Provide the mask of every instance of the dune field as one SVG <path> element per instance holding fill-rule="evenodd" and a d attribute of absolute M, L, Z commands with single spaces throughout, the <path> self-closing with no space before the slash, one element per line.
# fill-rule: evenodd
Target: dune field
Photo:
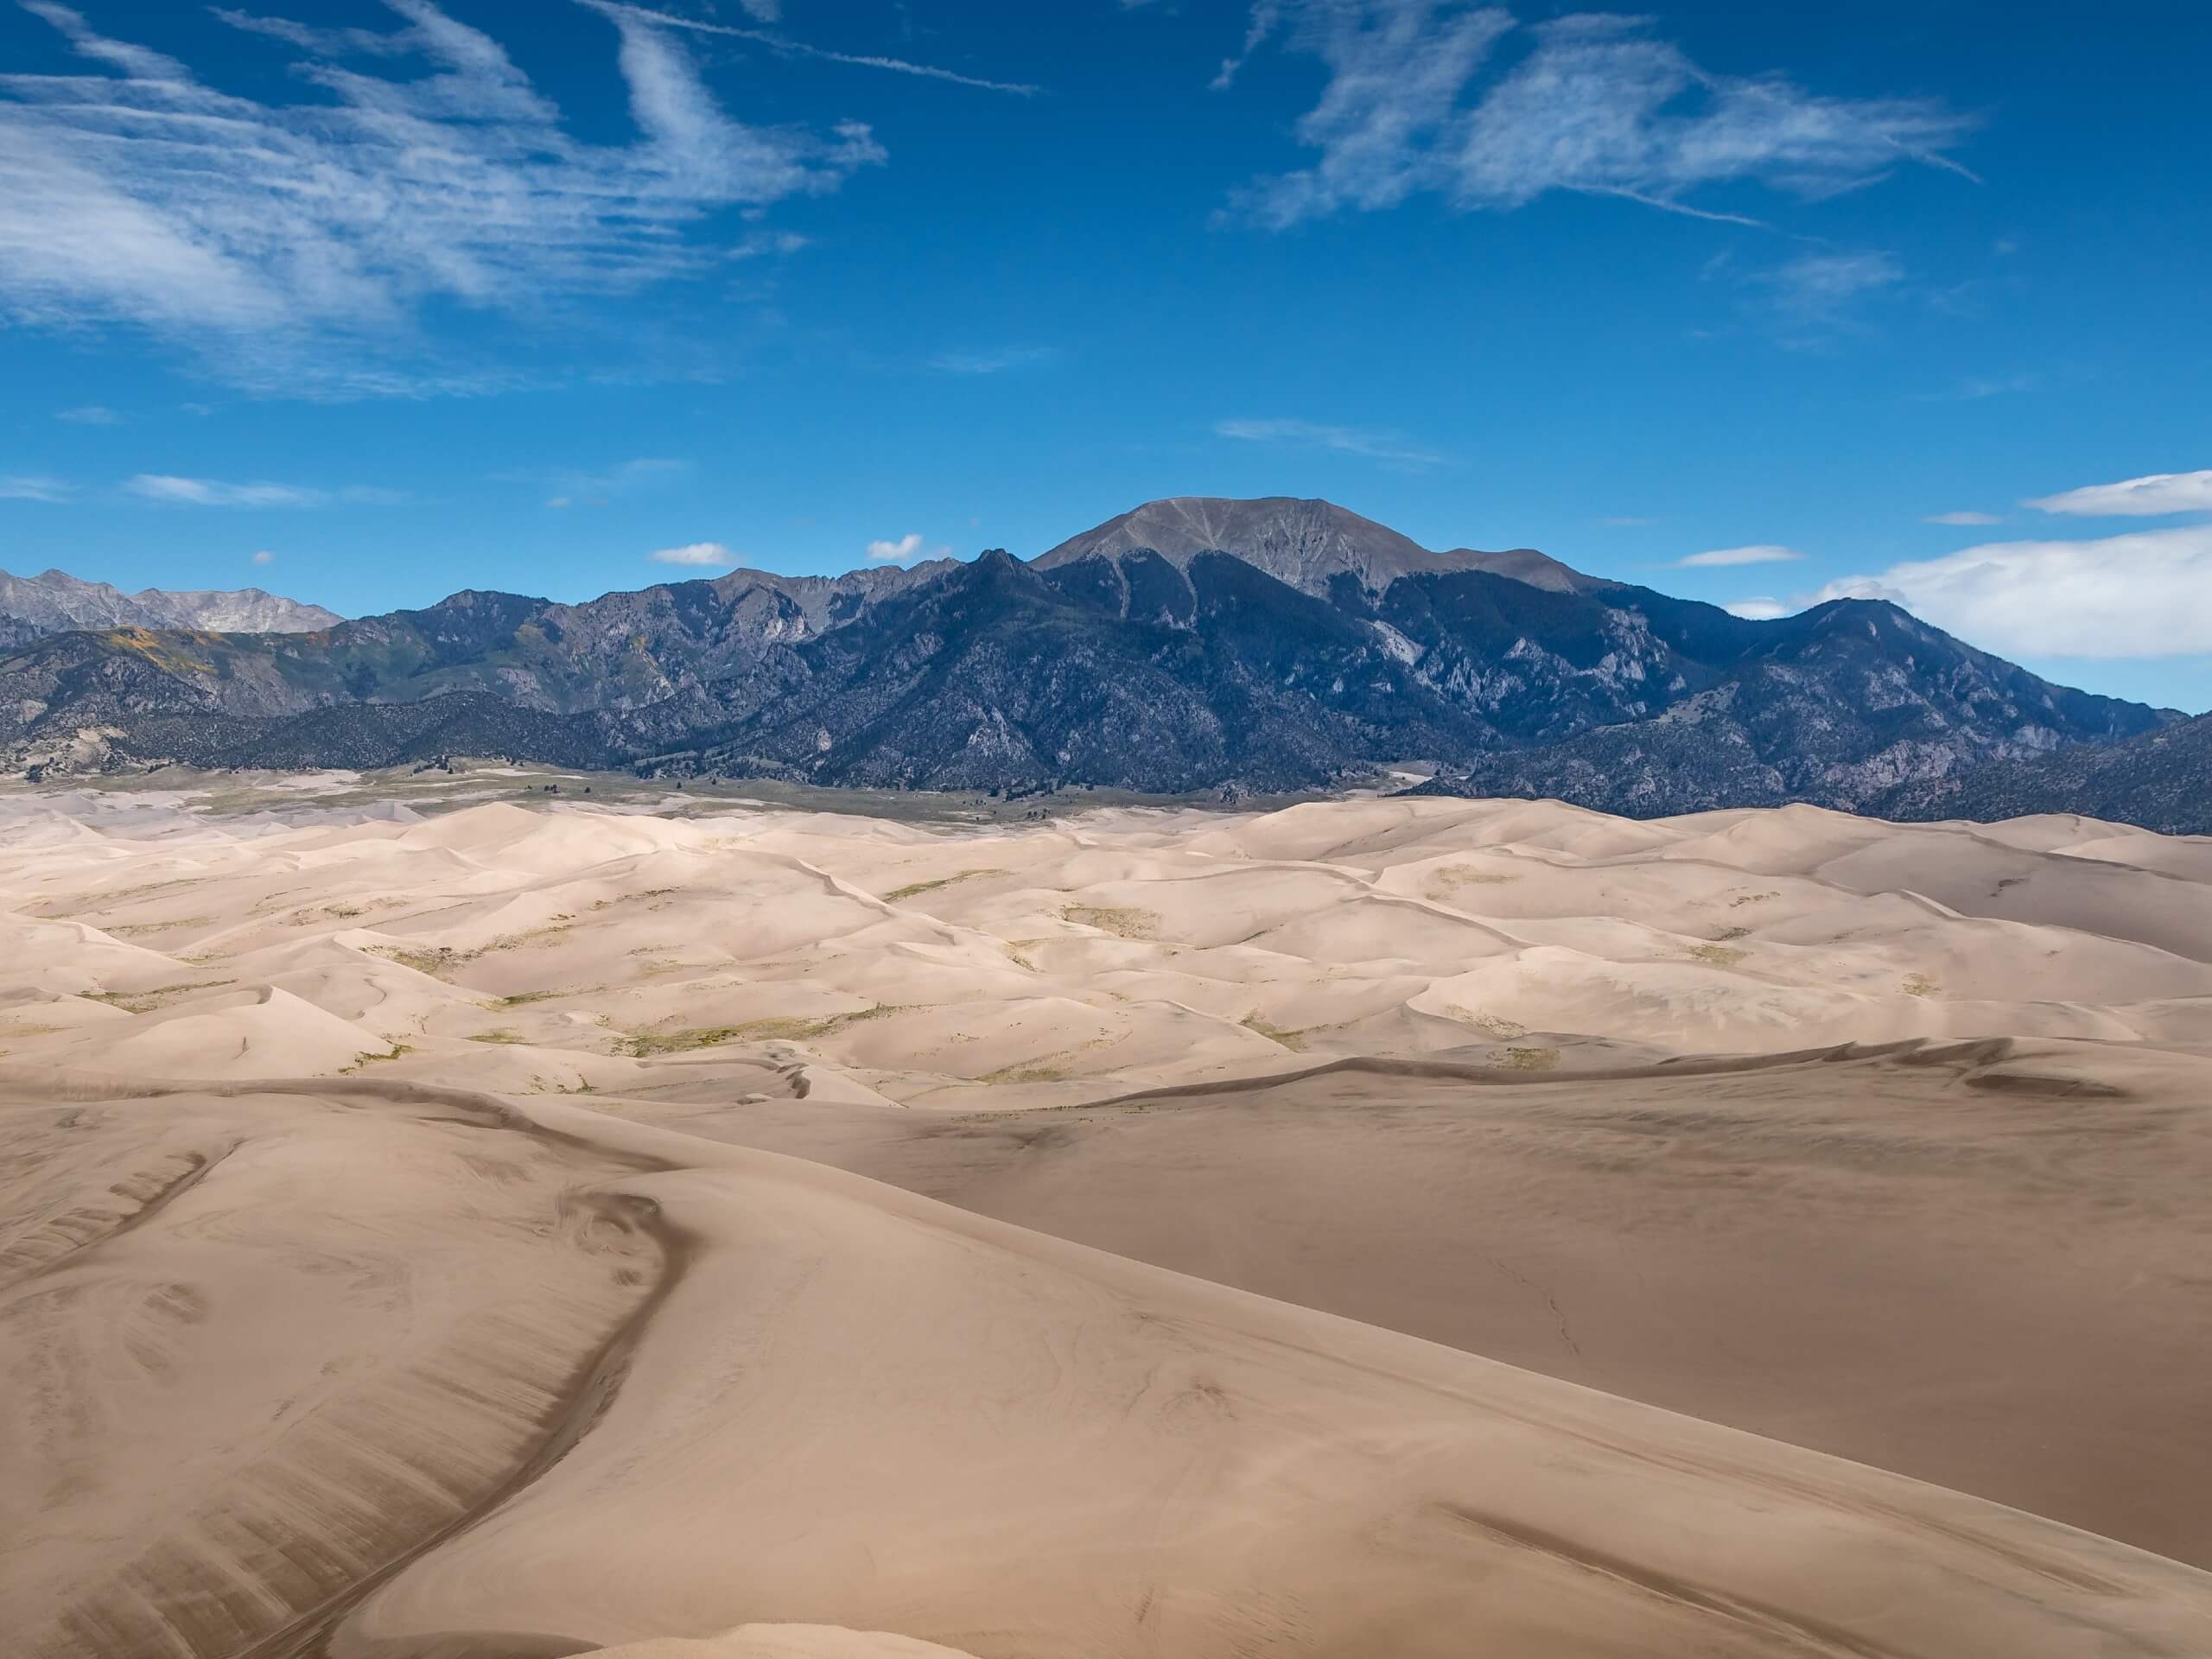
<path fill-rule="evenodd" d="M 1251 812 L 1108 806 L 1033 821 L 969 824 L 689 798 L 442 800 L 370 780 L 336 802 L 273 782 L 245 804 L 191 789 L 0 797 L 0 1647 L 27 1656 L 385 1659 L 887 1659 L 1284 1655 L 1699 1659 L 2193 1659 L 2212 1645 L 2212 845 L 2075 817 L 1903 827 L 1802 807 L 1630 823 L 1550 803 L 1361 798 Z"/>

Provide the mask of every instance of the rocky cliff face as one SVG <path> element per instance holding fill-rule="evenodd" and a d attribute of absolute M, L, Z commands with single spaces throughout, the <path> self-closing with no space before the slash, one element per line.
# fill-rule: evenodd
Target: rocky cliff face
<path fill-rule="evenodd" d="M 212 765 L 385 765 L 449 752 L 882 787 L 1034 789 L 1077 783 L 1163 793 L 1324 787 L 1392 760 L 1437 761 L 1436 792 L 1547 794 L 1637 814 L 1794 799 L 1859 808 L 1986 765 L 2156 730 L 2156 711 L 2051 685 L 1878 602 L 1840 601 L 1777 622 L 1748 622 L 1707 606 L 1582 576 L 1540 556 L 1433 553 L 1325 502 L 1151 503 L 1026 564 L 1004 554 L 816 579 L 744 571 L 572 604 L 470 591 L 431 606 L 296 634 L 113 629 L 47 637 L 0 657 L 0 745 L 18 766 L 93 747 L 115 765 L 171 758 Z"/>

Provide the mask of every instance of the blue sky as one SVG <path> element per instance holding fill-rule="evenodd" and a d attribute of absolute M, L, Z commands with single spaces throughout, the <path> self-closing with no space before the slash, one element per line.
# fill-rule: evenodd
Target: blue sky
<path fill-rule="evenodd" d="M 2042 3 L 1683 4 L 1637 18 L 1382 0 L 962 4 L 951 0 L 412 0 L 0 3 L 0 567 L 162 587 L 263 585 L 357 614 L 485 586 L 570 598 L 746 563 L 798 573 L 1001 544 L 1026 556 L 1144 499 L 1173 493 L 1325 495 L 1435 546 L 1538 546 L 1586 570 L 1760 611 L 1873 591 L 2057 679 L 2197 711 L 2212 706 L 2212 417 L 2204 317 L 2212 292 L 2212 153 L 2201 105 L 2212 7 L 2125 0 L 2095 14 Z"/>

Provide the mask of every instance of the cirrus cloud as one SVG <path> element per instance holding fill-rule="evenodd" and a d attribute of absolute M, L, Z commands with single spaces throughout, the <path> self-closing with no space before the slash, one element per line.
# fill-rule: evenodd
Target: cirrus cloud
<path fill-rule="evenodd" d="M 1400 470 L 1420 471 L 1445 464 L 1447 458 L 1421 446 L 1401 433 L 1316 423 L 1292 418 L 1221 420 L 1212 429 L 1217 435 L 1234 440 L 1299 448 L 1324 449 L 1375 461 Z"/>
<path fill-rule="evenodd" d="M 1517 25 L 1507 10 L 1429 0 L 1255 0 L 1242 56 L 1225 64 L 1214 85 L 1227 87 L 1244 58 L 1271 37 L 1325 64 L 1330 78 L 1318 104 L 1297 122 L 1296 138 L 1319 156 L 1309 167 L 1255 181 L 1232 198 L 1233 214 L 1277 230 L 1342 210 L 1386 210 L 1418 194 L 1436 193 L 1459 210 L 1516 208 L 1554 190 L 1614 195 L 1694 217 L 1753 225 L 1746 215 L 1698 206 L 1687 199 L 1707 188 L 1745 181 L 1808 200 L 1869 183 L 1907 160 L 1964 174 L 1950 156 L 1975 123 L 1929 98 L 1827 98 L 1776 76 L 1732 77 L 1705 71 L 1673 44 L 1651 36 L 1647 18 L 1576 14 L 1531 27 L 1528 53 L 1483 86 L 1477 79 Z"/>
<path fill-rule="evenodd" d="M 505 381 L 477 374 L 412 376 L 394 366 L 394 355 L 416 348 L 423 311 L 434 300 L 528 315 L 547 301 L 625 291 L 703 268 L 715 257 L 690 234 L 710 213 L 830 190 L 884 154 L 864 125 L 844 122 L 822 135 L 741 124 L 715 104 L 680 41 L 647 12 L 581 0 L 610 23 L 639 137 L 622 144 L 585 143 L 492 37 L 449 16 L 432 0 L 386 0 L 405 25 L 397 30 L 326 29 L 218 10 L 218 19 L 305 55 L 293 68 L 310 97 L 277 105 L 219 90 L 175 59 L 101 35 L 72 6 L 34 0 L 28 6 L 99 72 L 0 78 L 0 318 L 37 326 L 129 325 L 186 344 L 220 374 L 251 386 L 341 395 L 486 388 Z"/>

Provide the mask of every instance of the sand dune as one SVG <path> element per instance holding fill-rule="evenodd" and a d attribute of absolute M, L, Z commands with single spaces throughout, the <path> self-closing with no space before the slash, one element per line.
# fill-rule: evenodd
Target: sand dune
<path fill-rule="evenodd" d="M 1249 817 L 1115 810 L 1019 829 L 962 831 L 819 813 L 728 812 L 673 819 L 628 811 L 480 805 L 427 819 L 210 820 L 149 806 L 86 815 L 18 797 L 0 830 L 0 931 L 23 966 L 0 994 L 0 1046 L 18 1060 L 98 1066 L 118 1042 L 148 1048 L 134 1068 L 168 1075 L 334 1074 L 361 1065 L 506 1090 L 640 1092 L 805 1069 L 911 1105 L 995 1109 L 1300 1065 L 1310 1055 L 1428 1052 L 1525 1066 L 1605 1065 L 1663 1053 L 1777 1052 L 1834 1042 L 2018 1036 L 2198 1043 L 2212 1038 L 2212 861 L 2196 846 L 2074 817 L 2005 826 L 1890 826 L 1805 808 L 1630 824 L 1552 804 L 1391 800 L 1317 804 Z M 278 1064 L 238 993 L 274 990 L 330 1016 Z M 62 1007 L 92 993 L 132 1025 L 94 1030 Z"/>
<path fill-rule="evenodd" d="M 1343 801 L 1252 815 L 1120 809 L 991 829 L 791 810 L 478 804 L 424 817 L 285 784 L 220 817 L 194 794 L 0 800 L 0 1628 L 25 1656 L 386 1659 L 902 1659 L 1108 1655 L 1854 1656 L 1856 1659 L 2197 1655 L 2212 1649 L 2212 1510 L 2199 1473 L 2212 1435 L 2212 846 L 2073 818 L 1900 828 L 1802 808 L 1632 823 L 1541 802 Z"/>

